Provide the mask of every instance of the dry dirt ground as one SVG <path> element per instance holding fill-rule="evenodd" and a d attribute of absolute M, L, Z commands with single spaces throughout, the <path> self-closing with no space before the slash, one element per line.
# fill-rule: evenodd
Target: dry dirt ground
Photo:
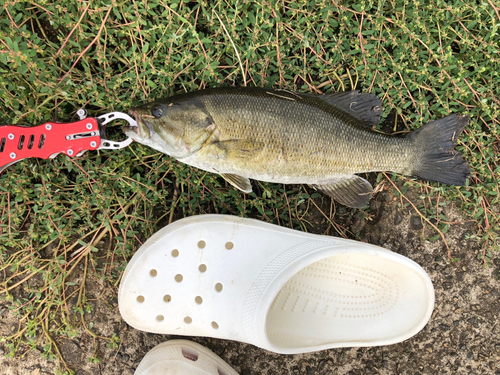
<path fill-rule="evenodd" d="M 301 355 L 277 355 L 244 343 L 207 338 L 190 338 L 214 351 L 242 375 L 259 374 L 300 374 L 309 375 L 332 374 L 469 374 L 500 374 L 500 256 L 497 252 L 491 266 L 486 267 L 478 255 L 481 251 L 477 241 L 468 237 L 474 230 L 474 224 L 463 219 L 451 204 L 446 206 L 448 220 L 455 222 L 446 235 L 453 257 L 461 259 L 452 263 L 447 261 L 446 250 L 442 241 L 428 243 L 423 239 L 421 218 L 415 213 L 398 208 L 396 199 L 390 193 L 381 193 L 372 201 L 368 219 L 361 211 L 348 226 L 355 233 L 359 233 L 363 241 L 378 245 L 408 257 L 421 265 L 428 273 L 434 284 L 436 296 L 435 310 L 427 326 L 415 336 L 399 344 L 384 347 L 336 349 Z M 94 310 L 85 320 L 94 322 L 94 331 L 109 338 L 115 332 L 119 337 L 119 349 L 109 349 L 105 340 L 90 341 L 88 335 L 67 339 L 57 338 L 63 355 L 69 366 L 79 375 L 132 375 L 144 355 L 157 344 L 176 337 L 145 333 L 135 330 L 122 321 L 118 311 L 116 289 L 95 280 L 90 280 L 87 286 L 89 298 L 97 298 L 105 289 L 104 297 L 93 302 Z M 4 348 L 0 345 L 0 374 L 36 375 L 57 373 L 57 363 L 44 360 L 38 351 L 21 352 L 14 358 L 4 358 Z M 4 306 L 0 306 L 0 335 L 12 334 L 17 328 L 17 322 Z M 326 225 L 319 215 L 310 219 L 318 229 Z M 88 359 L 94 355 L 94 350 L 101 363 L 91 363 Z"/>

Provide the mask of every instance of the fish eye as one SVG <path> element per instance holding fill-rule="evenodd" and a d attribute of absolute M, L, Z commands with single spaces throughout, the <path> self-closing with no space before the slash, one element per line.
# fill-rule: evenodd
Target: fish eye
<path fill-rule="evenodd" d="M 161 118 L 163 115 L 163 108 L 162 110 L 161 106 L 157 105 L 158 106 L 154 106 L 151 110 L 151 114 L 156 118 Z"/>

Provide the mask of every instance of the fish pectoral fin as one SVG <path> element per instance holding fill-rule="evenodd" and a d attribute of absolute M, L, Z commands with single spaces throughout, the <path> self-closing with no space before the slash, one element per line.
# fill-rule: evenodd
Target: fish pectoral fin
<path fill-rule="evenodd" d="M 371 184 L 366 180 L 358 176 L 354 175 L 349 177 L 334 180 L 324 185 L 313 185 L 314 188 L 329 196 L 340 203 L 353 208 L 363 208 L 367 206 L 373 194 L 373 189 Z"/>
<path fill-rule="evenodd" d="M 373 94 L 365 93 L 361 93 L 357 90 L 353 91 L 335 93 L 317 97 L 325 101 L 329 104 L 338 108 L 348 113 L 359 120 L 368 127 L 371 127 L 379 122 L 382 114 L 382 106 L 381 99 Z"/>
<path fill-rule="evenodd" d="M 214 142 L 210 145 L 219 149 L 224 154 L 224 158 L 228 159 L 233 158 L 248 159 L 252 158 L 256 156 L 262 152 L 264 148 L 263 142 L 254 141 L 250 140 L 230 140 L 226 141 Z"/>
<path fill-rule="evenodd" d="M 251 193 L 252 191 L 252 187 L 249 179 L 248 178 L 233 174 L 225 173 L 224 174 L 220 174 L 228 183 L 240 190 L 246 193 Z"/>

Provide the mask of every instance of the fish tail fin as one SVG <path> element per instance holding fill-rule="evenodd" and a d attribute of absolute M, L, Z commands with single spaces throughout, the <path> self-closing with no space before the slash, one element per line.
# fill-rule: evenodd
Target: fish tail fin
<path fill-rule="evenodd" d="M 451 185 L 465 185 L 466 180 L 470 175 L 469 167 L 467 163 L 459 152 L 453 149 L 457 142 L 458 137 L 469 122 L 470 116 L 451 115 L 444 118 L 430 122 L 407 136 L 414 145 L 417 151 L 420 155 L 417 159 L 412 174 L 425 180 L 439 182 Z"/>

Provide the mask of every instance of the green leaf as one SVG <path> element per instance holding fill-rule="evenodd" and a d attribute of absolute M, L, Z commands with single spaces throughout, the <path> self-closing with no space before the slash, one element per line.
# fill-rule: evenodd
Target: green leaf
<path fill-rule="evenodd" d="M 148 79 L 149 80 L 146 80 L 147 83 L 149 87 L 151 87 L 153 89 L 157 88 L 157 85 L 152 81 Z"/>

